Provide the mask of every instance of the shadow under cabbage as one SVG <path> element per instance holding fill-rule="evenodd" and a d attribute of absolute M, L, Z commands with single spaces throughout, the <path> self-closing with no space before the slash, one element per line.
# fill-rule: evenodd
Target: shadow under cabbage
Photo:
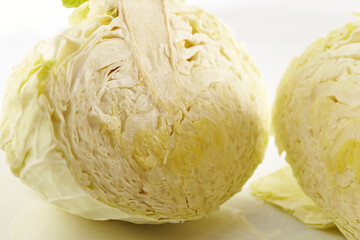
<path fill-rule="evenodd" d="M 287 214 L 272 206 L 265 204 L 261 201 L 254 198 L 247 192 L 242 192 L 223 205 L 220 210 L 203 219 L 194 221 L 190 221 L 180 224 L 142 225 L 138 225 L 120 221 L 94 221 L 71 215 L 61 210 L 56 207 L 38 200 L 33 201 L 21 208 L 12 221 L 9 232 L 11 240 L 61 240 L 65 239 L 70 240 L 117 240 L 122 239 L 131 240 L 144 239 L 155 240 L 170 239 L 174 240 L 187 239 L 202 239 L 210 240 L 214 239 L 270 240 L 285 240 L 316 239 L 339 240 L 345 239 L 336 228 L 325 231 L 320 231 L 307 228 Z"/>

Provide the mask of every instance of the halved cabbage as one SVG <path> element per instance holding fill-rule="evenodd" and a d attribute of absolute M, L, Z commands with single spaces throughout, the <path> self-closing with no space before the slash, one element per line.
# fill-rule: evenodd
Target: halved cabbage
<path fill-rule="evenodd" d="M 276 140 L 280 151 L 286 151 L 286 158 L 292 167 L 294 173 L 306 194 L 318 204 L 334 221 L 348 239 L 360 239 L 360 21 L 356 21 L 331 32 L 308 47 L 302 56 L 294 59 L 279 85 L 273 111 L 273 122 L 276 135 Z"/>
<path fill-rule="evenodd" d="M 189 6 L 179 0 L 133 0 L 129 1 L 113 0 L 92 0 L 79 6 L 70 18 L 70 23 L 75 25 L 47 42 L 40 42 L 14 71 L 8 81 L 0 124 L 0 142 L 13 173 L 47 200 L 74 214 L 87 218 L 100 220 L 117 219 L 138 223 L 153 223 L 176 222 L 200 218 L 219 208 L 221 204 L 239 191 L 261 161 L 263 157 L 268 137 L 269 114 L 266 92 L 257 69 L 241 44 L 236 41 L 231 31 L 214 16 L 198 8 Z"/>

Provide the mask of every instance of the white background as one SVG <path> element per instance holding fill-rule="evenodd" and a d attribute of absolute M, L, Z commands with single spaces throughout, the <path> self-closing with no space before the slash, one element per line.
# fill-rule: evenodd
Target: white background
<path fill-rule="evenodd" d="M 231 215 L 221 215 L 216 222 L 216 217 L 191 225 L 187 223 L 181 226 L 140 227 L 128 224 L 110 222 L 100 223 L 84 220 L 65 214 L 50 206 L 33 200 L 32 192 L 17 181 L 10 173 L 2 156 L 0 162 L 0 239 L 9 239 L 9 231 L 13 239 L 36 240 L 49 239 L 67 239 L 71 240 L 84 239 L 137 239 L 144 238 L 163 239 L 180 233 L 187 237 L 196 236 L 196 239 L 234 239 L 269 239 L 273 240 L 280 239 L 343 239 L 336 231 L 328 232 L 321 232 L 307 229 L 285 214 L 252 198 L 248 194 L 248 183 L 245 187 L 245 192 L 239 195 L 240 202 L 233 201 L 238 208 L 243 210 L 247 219 L 262 233 L 275 233 L 275 235 L 260 235 L 249 229 L 245 230 L 240 227 L 229 227 L 230 223 L 226 222 Z M 301 53 L 307 45 L 331 30 L 357 18 L 348 13 L 360 11 L 360 0 L 305 0 L 299 1 L 275 0 L 189 0 L 187 2 L 199 5 L 220 17 L 233 28 L 239 40 L 243 41 L 251 54 L 255 59 L 258 67 L 261 71 L 272 101 L 275 95 L 276 87 L 291 58 Z M 61 0 L 2 0 L 0 7 L 0 96 L 3 91 L 5 81 L 11 70 L 12 66 L 16 65 L 35 43 L 40 40 L 45 40 L 65 29 L 67 25 L 67 17 L 71 11 L 62 7 Z M 280 168 L 285 163 L 278 155 L 272 139 L 271 139 L 264 163 L 259 167 L 250 181 Z"/>

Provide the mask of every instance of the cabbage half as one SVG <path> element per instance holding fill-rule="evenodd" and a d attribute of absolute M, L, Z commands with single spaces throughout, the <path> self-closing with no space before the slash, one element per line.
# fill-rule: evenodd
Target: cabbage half
<path fill-rule="evenodd" d="M 0 123 L 0 143 L 12 172 L 26 184 L 41 194 L 43 198 L 73 214 L 95 220 L 118 219 L 136 223 L 153 223 L 176 222 L 200 218 L 219 208 L 220 205 L 240 190 L 262 159 L 268 138 L 269 113 L 265 90 L 258 71 L 241 44 L 236 41 L 231 31 L 214 16 L 178 0 L 104 0 L 91 0 L 80 5 L 70 17 L 70 28 L 46 42 L 40 42 L 13 72 L 8 81 Z M 67 6 L 75 6 L 84 1 L 74 1 Z"/>
<path fill-rule="evenodd" d="M 276 140 L 280 151 L 286 151 L 286 158 L 305 193 L 319 205 L 334 221 L 348 239 L 360 239 L 360 20 L 346 25 L 330 33 L 309 46 L 301 57 L 294 59 L 279 85 L 273 111 L 273 122 L 276 135 Z"/>

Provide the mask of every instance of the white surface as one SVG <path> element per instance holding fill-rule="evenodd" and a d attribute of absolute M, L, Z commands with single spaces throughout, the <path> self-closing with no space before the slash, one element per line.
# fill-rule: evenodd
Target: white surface
<path fill-rule="evenodd" d="M 281 211 L 251 197 L 248 192 L 249 184 L 245 185 L 245 190 L 227 203 L 221 211 L 204 220 L 177 225 L 140 226 L 119 222 L 95 222 L 68 215 L 49 205 L 35 200 L 32 192 L 11 175 L 2 156 L 0 162 L 0 188 L 2 192 L 0 200 L 0 239 L 12 239 L 35 240 L 62 239 L 73 240 L 84 239 L 88 240 L 103 239 L 107 240 L 122 239 L 207 239 L 277 240 L 324 239 L 330 240 L 344 239 L 336 230 L 328 231 L 318 231 L 309 229 Z M 255 59 L 269 90 L 270 99 L 274 99 L 276 87 L 291 58 L 301 53 L 306 46 L 332 29 L 338 27 L 356 18 L 346 13 L 360 11 L 360 2 L 356 0 L 309 0 L 297 1 L 275 0 L 188 0 L 189 3 L 195 3 L 216 14 L 233 28 L 239 40 L 244 42 Z M 71 10 L 62 8 L 60 0 L 18 0 L 16 1 L 2 1 L 0 9 L 0 96 L 3 90 L 5 79 L 9 74 L 12 66 L 16 65 L 21 59 L 38 40 L 49 38 L 66 27 L 67 17 Z M 257 170 L 250 181 L 273 171 L 285 164 L 278 156 L 272 139 L 264 162 Z M 244 217 L 238 213 L 243 209 Z"/>

